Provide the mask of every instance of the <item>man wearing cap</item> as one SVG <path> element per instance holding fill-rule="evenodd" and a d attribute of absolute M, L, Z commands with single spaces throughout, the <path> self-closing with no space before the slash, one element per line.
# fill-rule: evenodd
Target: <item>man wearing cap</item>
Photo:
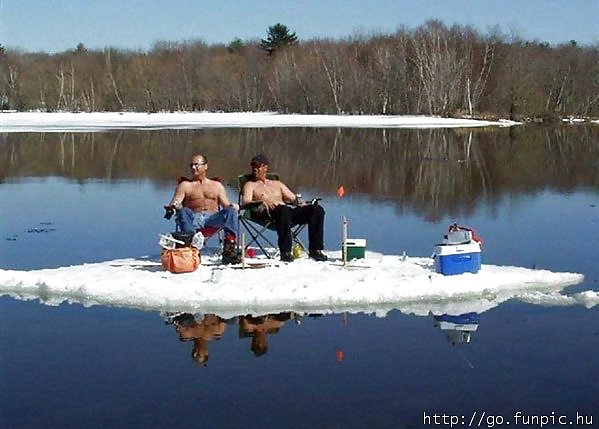
<path fill-rule="evenodd" d="M 193 176 L 191 180 L 187 179 L 181 180 L 177 186 L 173 197 L 168 206 L 165 206 L 167 213 L 164 217 L 169 218 L 176 212 L 176 222 L 180 232 L 192 232 L 209 229 L 212 234 L 222 228 L 225 232 L 225 241 L 223 247 L 222 261 L 226 264 L 240 263 L 240 259 L 236 251 L 236 241 L 238 222 L 238 205 L 229 201 L 226 194 L 224 186 L 219 182 L 206 177 L 208 166 L 207 157 L 201 154 L 194 155 L 189 166 Z M 218 211 L 218 204 L 222 208 Z"/>
<path fill-rule="evenodd" d="M 326 261 L 327 257 L 323 252 L 323 233 L 325 212 L 322 206 L 315 204 L 301 204 L 295 207 L 290 207 L 285 203 L 297 203 L 297 197 L 284 183 L 278 180 L 271 180 L 267 178 L 268 168 L 268 159 L 260 154 L 251 159 L 250 165 L 252 170 L 252 179 L 246 182 L 242 190 L 242 201 L 244 205 L 253 202 L 261 202 L 257 216 L 270 217 L 274 220 L 278 236 L 278 244 L 282 262 L 293 262 L 291 226 L 302 224 L 308 224 L 309 250 L 309 257 L 318 261 Z"/>

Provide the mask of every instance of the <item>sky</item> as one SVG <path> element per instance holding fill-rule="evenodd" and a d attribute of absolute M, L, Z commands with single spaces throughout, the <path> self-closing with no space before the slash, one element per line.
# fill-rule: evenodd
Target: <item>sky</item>
<path fill-rule="evenodd" d="M 390 34 L 402 26 L 412 29 L 431 19 L 438 19 L 449 25 L 455 24 L 470 25 L 485 34 L 497 25 L 503 34 L 555 44 L 576 40 L 580 45 L 599 44 L 599 0 L 262 0 L 0 0 L 0 43 L 7 48 L 17 48 L 31 52 L 42 51 L 52 53 L 75 48 L 79 42 L 92 49 L 101 49 L 109 46 L 137 50 L 149 50 L 158 41 L 179 42 L 201 40 L 209 44 L 220 43 L 227 44 L 237 37 L 245 41 L 264 38 L 268 27 L 280 22 L 295 32 L 300 40 L 319 38 L 345 38 L 353 35 Z"/>

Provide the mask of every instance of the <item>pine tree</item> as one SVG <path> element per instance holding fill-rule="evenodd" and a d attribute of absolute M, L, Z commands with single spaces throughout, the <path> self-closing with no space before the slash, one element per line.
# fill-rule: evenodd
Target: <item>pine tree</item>
<path fill-rule="evenodd" d="M 234 53 L 239 54 L 243 53 L 245 45 L 241 39 L 236 37 L 229 44 L 227 48 L 229 53 Z"/>
<path fill-rule="evenodd" d="M 277 50 L 284 47 L 296 44 L 298 41 L 296 34 L 283 24 L 278 23 L 269 27 L 267 31 L 267 39 L 261 39 L 260 46 L 263 50 L 267 51 L 269 55 L 273 54 Z"/>

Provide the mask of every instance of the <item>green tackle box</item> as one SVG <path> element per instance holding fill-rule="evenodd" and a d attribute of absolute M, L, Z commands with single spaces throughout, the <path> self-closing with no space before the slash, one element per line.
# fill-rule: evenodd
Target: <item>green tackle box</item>
<path fill-rule="evenodd" d="M 359 259 L 365 258 L 366 239 L 352 239 L 348 238 L 346 241 L 347 252 L 347 256 L 346 260 Z M 345 256 L 343 246 L 342 244 L 342 259 Z"/>

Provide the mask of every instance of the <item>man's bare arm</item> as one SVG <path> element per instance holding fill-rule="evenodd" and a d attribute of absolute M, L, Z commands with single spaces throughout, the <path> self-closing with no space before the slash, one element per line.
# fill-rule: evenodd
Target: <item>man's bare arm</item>
<path fill-rule="evenodd" d="M 170 202 L 168 206 L 178 209 L 182 207 L 182 203 L 187 193 L 187 182 L 182 182 L 177 185 L 173 197 Z"/>
<path fill-rule="evenodd" d="M 218 183 L 218 201 L 221 206 L 225 208 L 232 207 L 238 210 L 238 205 L 230 202 L 226 194 L 226 191 L 224 187 L 221 183 Z"/>
<path fill-rule="evenodd" d="M 244 205 L 248 203 L 253 202 L 253 189 L 252 184 L 251 182 L 247 182 L 244 186 L 242 190 L 242 204 L 245 204 Z"/>
<path fill-rule="evenodd" d="M 296 199 L 296 194 L 291 191 L 285 184 L 281 182 L 281 192 L 283 199 L 283 201 L 288 202 L 294 202 Z"/>

